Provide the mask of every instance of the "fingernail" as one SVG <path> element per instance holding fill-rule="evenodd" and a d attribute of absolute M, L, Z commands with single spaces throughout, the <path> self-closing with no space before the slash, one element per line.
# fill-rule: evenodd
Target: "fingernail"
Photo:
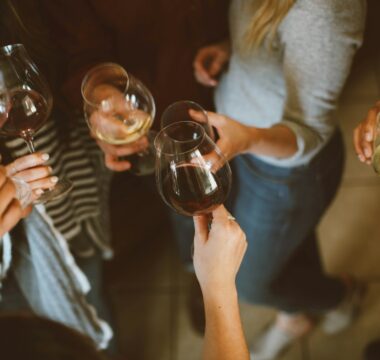
<path fill-rule="evenodd" d="M 57 176 L 54 176 L 49 180 L 53 183 L 57 183 L 58 181 L 58 177 Z"/>
<path fill-rule="evenodd" d="M 370 150 L 366 148 L 365 150 L 364 148 L 364 153 L 366 157 L 370 157 L 371 155 L 371 151 Z"/>
<path fill-rule="evenodd" d="M 365 161 L 365 157 L 363 155 L 359 154 L 358 153 L 358 157 L 361 162 L 364 162 Z"/>
<path fill-rule="evenodd" d="M 41 157 L 42 159 L 42 160 L 46 161 L 50 158 L 49 154 L 45 153 L 44 154 L 43 153 Z"/>
<path fill-rule="evenodd" d="M 41 189 L 37 189 L 36 191 L 35 189 L 35 194 L 39 196 L 43 194 L 44 191 Z"/>

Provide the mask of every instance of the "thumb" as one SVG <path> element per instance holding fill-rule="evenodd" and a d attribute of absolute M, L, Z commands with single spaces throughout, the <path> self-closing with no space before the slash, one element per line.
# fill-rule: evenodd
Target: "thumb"
<path fill-rule="evenodd" d="M 223 122 L 223 116 L 217 113 L 211 112 L 212 111 L 207 111 L 207 115 L 209 123 L 213 126 L 217 128 L 219 131 L 219 129 Z"/>
<path fill-rule="evenodd" d="M 229 218 L 230 214 L 223 205 L 221 205 L 215 209 L 212 213 L 213 219 L 213 223 L 223 223 L 228 221 L 228 216 Z"/>

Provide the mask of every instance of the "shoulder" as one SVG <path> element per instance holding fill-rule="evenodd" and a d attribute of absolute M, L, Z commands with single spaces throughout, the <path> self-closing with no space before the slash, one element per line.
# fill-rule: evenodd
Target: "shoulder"
<path fill-rule="evenodd" d="M 361 42 L 365 26 L 366 10 L 366 0 L 298 0 L 288 14 L 281 27 L 285 34 L 292 37 L 301 34 L 306 37 L 310 34 L 320 34 L 320 36 L 340 36 L 348 38 L 356 42 Z"/>

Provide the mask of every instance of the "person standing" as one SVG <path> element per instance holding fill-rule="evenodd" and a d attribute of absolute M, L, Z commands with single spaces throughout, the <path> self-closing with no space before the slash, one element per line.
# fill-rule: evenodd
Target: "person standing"
<path fill-rule="evenodd" d="M 249 245 L 247 254 L 240 270 L 237 281 L 240 297 L 250 302 L 275 307 L 278 311 L 276 321 L 267 331 L 254 341 L 251 351 L 251 359 L 274 359 L 288 345 L 311 330 L 312 322 L 308 314 L 325 314 L 323 326 L 327 333 L 337 332 L 349 324 L 362 292 L 353 280 L 328 277 L 323 270 L 317 243 L 316 227 L 335 195 L 341 179 L 344 159 L 342 137 L 333 113 L 342 89 L 348 76 L 354 55 L 361 44 L 364 29 L 366 4 L 361 0 L 297 0 L 274 1 L 270 0 L 233 0 L 230 9 L 230 40 L 205 47 L 198 52 L 194 62 L 195 77 L 205 86 L 216 87 L 215 98 L 218 115 L 209 111 L 209 121 L 217 130 L 220 138 L 217 143 L 228 159 L 232 160 L 235 177 L 230 209 L 246 233 Z M 228 70 L 217 80 L 228 62 Z"/>

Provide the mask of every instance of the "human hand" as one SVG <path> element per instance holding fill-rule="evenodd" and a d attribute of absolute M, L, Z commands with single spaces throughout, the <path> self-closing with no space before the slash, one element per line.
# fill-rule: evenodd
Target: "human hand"
<path fill-rule="evenodd" d="M 194 245 L 194 265 L 197 278 L 204 293 L 215 293 L 221 291 L 227 291 L 235 288 L 235 279 L 247 247 L 246 236 L 239 226 L 231 217 L 223 205 L 212 212 L 212 220 L 211 229 L 208 231 L 208 218 L 206 215 L 194 217 L 195 230 Z"/>
<path fill-rule="evenodd" d="M 49 155 L 40 153 L 29 154 L 16 159 L 16 160 L 9 164 L 5 168 L 8 176 L 27 183 L 30 187 L 33 193 L 32 201 L 35 201 L 42 194 L 44 190 L 52 189 L 58 181 L 58 176 L 52 176 L 52 168 L 45 164 L 49 159 Z"/>
<path fill-rule="evenodd" d="M 23 213 L 21 207 L 19 203 L 15 198 L 16 191 L 15 186 L 12 181 L 8 178 L 6 168 L 2 166 L 0 168 L 0 237 L 12 229 L 22 217 Z"/>
<path fill-rule="evenodd" d="M 231 54 L 230 46 L 228 41 L 221 43 L 201 48 L 197 53 L 195 59 L 193 63 L 194 70 L 194 74 L 197 81 L 203 85 L 211 87 L 217 86 L 218 82 L 216 79 L 223 69 L 228 62 Z"/>
<path fill-rule="evenodd" d="M 110 170 L 120 172 L 128 170 L 131 168 L 131 163 L 128 161 L 121 158 L 122 157 L 131 155 L 145 150 L 148 145 L 148 141 L 146 137 L 144 137 L 130 144 L 120 145 L 112 145 L 102 141 L 96 138 L 98 145 L 105 154 L 105 164 Z"/>
<path fill-rule="evenodd" d="M 210 125 L 216 128 L 219 136 L 219 138 L 216 144 L 226 158 L 229 160 L 242 153 L 248 152 L 254 143 L 258 141 L 258 134 L 255 128 L 244 125 L 226 116 L 211 112 L 207 112 L 208 118 Z"/>
<path fill-rule="evenodd" d="M 375 140 L 376 132 L 377 117 L 380 112 L 380 100 L 368 111 L 366 118 L 362 122 L 358 124 L 354 131 L 353 138 L 354 147 L 360 161 L 367 164 L 371 164 L 373 153 L 373 141 Z"/>
<path fill-rule="evenodd" d="M 99 104 L 95 106 L 85 103 L 85 111 L 87 114 L 92 136 L 94 138 L 105 155 L 105 164 L 110 170 L 117 171 L 124 171 L 130 169 L 131 165 L 129 161 L 121 158 L 144 150 L 148 145 L 148 141 L 146 137 L 141 138 L 141 134 L 137 129 L 141 126 L 147 126 L 150 124 L 146 120 L 149 114 L 133 107 L 131 102 L 127 100 L 120 90 L 110 85 L 101 85 L 96 87 L 91 95 L 91 104 Z M 119 144 L 111 144 L 104 139 L 111 139 Z M 127 139 L 127 144 L 122 143 Z"/>

